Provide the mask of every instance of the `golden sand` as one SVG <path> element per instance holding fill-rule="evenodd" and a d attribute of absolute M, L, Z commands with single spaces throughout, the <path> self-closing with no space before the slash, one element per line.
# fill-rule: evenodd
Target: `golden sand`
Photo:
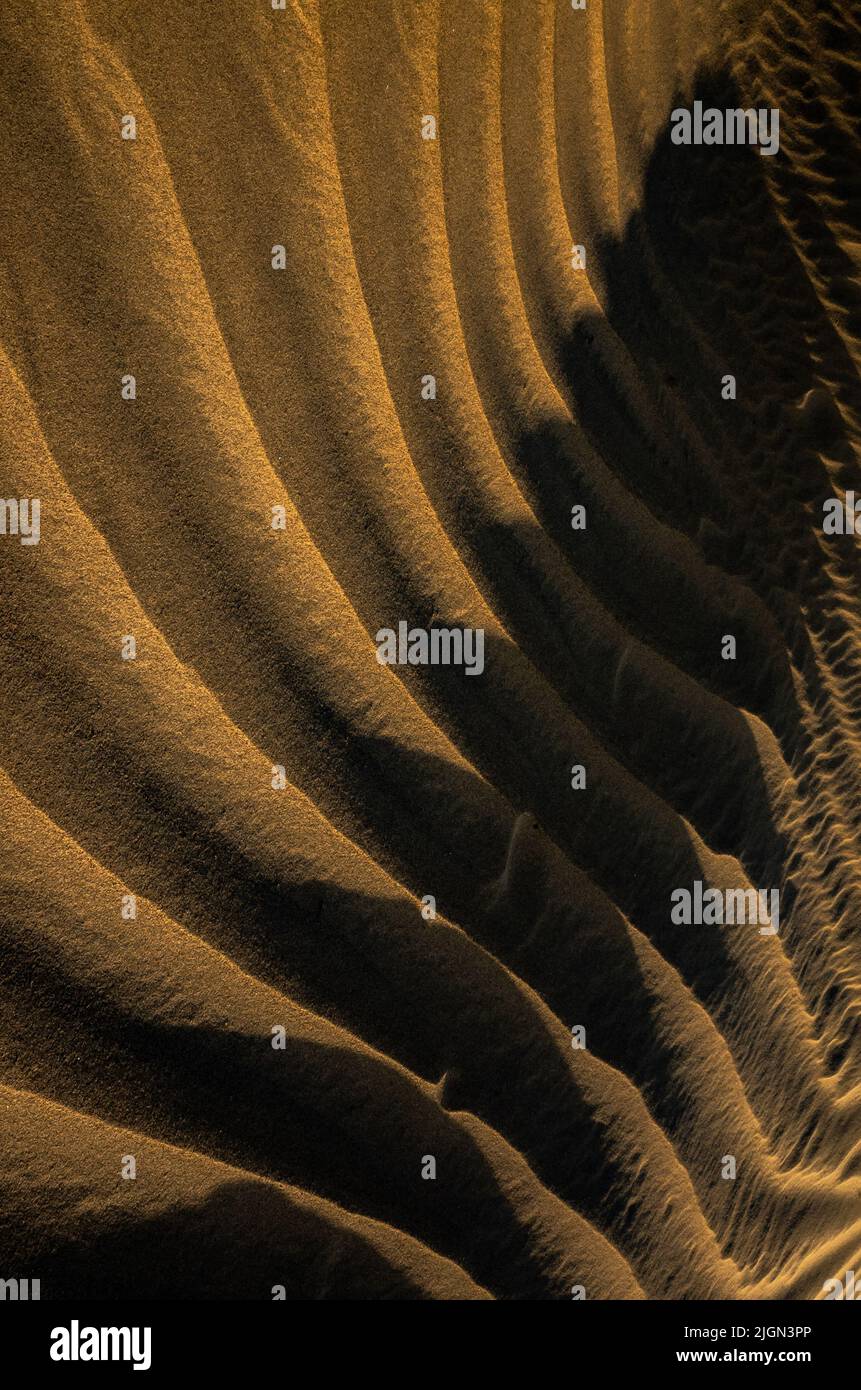
<path fill-rule="evenodd" d="M 860 486 L 858 18 L 848 0 L 590 0 L 582 12 L 558 0 L 300 0 L 130 6 L 111 0 L 6 0 L 0 11 L 0 494 L 41 502 L 38 544 L 0 534 L 0 1277 L 40 1277 L 43 1297 L 322 1298 L 824 1298 L 828 1280 L 861 1266 L 861 599 L 857 537 L 823 532 L 823 502 Z M 780 110 L 780 151 L 671 143 L 670 112 L 694 103 Z M 378 662 L 375 635 L 400 623 L 483 631 L 484 670 Z M 707 892 L 779 891 L 780 928 L 671 921 L 671 893 L 697 883 Z"/>

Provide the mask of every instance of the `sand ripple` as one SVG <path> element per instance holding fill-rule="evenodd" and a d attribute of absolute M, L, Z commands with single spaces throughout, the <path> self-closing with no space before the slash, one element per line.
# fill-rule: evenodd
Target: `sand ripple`
<path fill-rule="evenodd" d="M 287 7 L 151 4 L 139 13 L 109 0 L 6 1 L 1 14 L 0 492 L 42 500 L 39 545 L 0 535 L 0 922 L 0 1276 L 41 1277 L 43 1297 L 218 1297 L 488 1298 L 812 1298 L 861 1258 L 861 740 L 861 609 L 856 539 L 821 534 L 823 499 L 860 485 L 858 22 L 846 0 L 552 4 L 530 0 L 287 0 Z M 781 109 L 781 153 L 671 145 L 669 112 L 693 101 Z M 485 629 L 485 672 L 377 663 L 374 633 L 399 622 Z M 671 923 L 670 893 L 691 884 L 781 891 L 781 931 Z"/>

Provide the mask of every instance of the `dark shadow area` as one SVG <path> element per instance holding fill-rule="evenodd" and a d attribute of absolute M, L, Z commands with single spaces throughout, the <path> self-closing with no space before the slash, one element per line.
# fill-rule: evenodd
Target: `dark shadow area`
<path fill-rule="evenodd" d="M 96 1234 L 82 1233 L 74 1240 L 37 1253 L 42 1300 L 77 1299 L 110 1300 L 161 1299 L 273 1300 L 273 1288 L 281 1286 L 287 1299 L 424 1299 L 430 1295 L 358 1233 L 338 1226 L 269 1184 L 252 1181 L 224 1182 L 198 1203 L 179 1197 L 171 1210 L 155 1218 L 133 1220 L 116 1213 L 112 1227 L 108 1221 Z"/>

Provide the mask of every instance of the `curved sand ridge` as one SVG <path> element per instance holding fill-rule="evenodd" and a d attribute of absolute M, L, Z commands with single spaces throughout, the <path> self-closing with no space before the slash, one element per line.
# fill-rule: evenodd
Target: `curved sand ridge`
<path fill-rule="evenodd" d="M 5 210 L 0 219 L 0 432 L 3 496 L 41 498 L 39 545 L 0 535 L 0 811 L 2 863 L 0 1276 L 42 1278 L 42 1296 L 311 1297 L 513 1298 L 814 1297 L 861 1258 L 861 845 L 861 628 L 857 541 L 821 533 L 822 501 L 861 484 L 858 297 L 857 24 L 847 3 L 559 3 L 254 3 L 127 12 L 107 0 L 9 1 L 0 19 Z M 669 112 L 693 102 L 781 109 L 781 153 L 671 145 Z M 399 623 L 484 628 L 485 671 L 377 663 L 374 634 Z M 780 930 L 672 923 L 671 893 L 693 885 L 780 890 Z M 123 114 L 135 114 L 136 140 L 119 138 Z M 586 270 L 571 268 L 572 243 L 587 247 Z M 737 376 L 738 399 L 721 399 L 724 374 Z"/>

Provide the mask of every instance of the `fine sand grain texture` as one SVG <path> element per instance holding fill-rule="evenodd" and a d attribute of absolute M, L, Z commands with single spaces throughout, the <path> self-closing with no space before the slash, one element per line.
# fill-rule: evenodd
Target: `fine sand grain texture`
<path fill-rule="evenodd" d="M 851 0 L 495 0 L 149 0 L 3 0 L 0 21 L 0 1278 L 40 1278 L 43 1298 L 380 1299 L 818 1299 L 861 1260 L 861 543 L 851 523 L 861 441 L 861 22 Z M 672 111 L 779 110 L 779 146 L 673 143 Z M 378 633 L 481 633 L 481 660 L 381 662 Z"/>

